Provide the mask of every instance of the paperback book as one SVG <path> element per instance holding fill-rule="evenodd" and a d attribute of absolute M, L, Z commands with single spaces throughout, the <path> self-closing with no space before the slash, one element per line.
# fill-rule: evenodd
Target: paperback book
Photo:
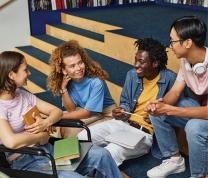
<path fill-rule="evenodd" d="M 54 158 L 57 165 L 62 165 L 71 164 L 69 160 L 70 160 L 81 157 L 80 156 L 80 149 L 79 144 L 78 137 L 69 137 L 71 138 L 67 138 L 59 140 L 54 143 Z"/>
<path fill-rule="evenodd" d="M 38 106 L 33 106 L 32 108 L 23 115 L 23 120 L 26 126 L 27 125 L 28 126 L 34 123 L 35 123 L 36 120 L 35 120 L 34 116 L 40 116 L 40 112 L 37 107 Z"/>

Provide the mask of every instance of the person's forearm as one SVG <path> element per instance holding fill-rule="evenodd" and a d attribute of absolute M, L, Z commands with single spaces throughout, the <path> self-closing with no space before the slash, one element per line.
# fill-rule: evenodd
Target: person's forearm
<path fill-rule="evenodd" d="M 48 121 L 48 126 L 50 126 L 59 121 L 61 118 L 63 114 L 61 110 L 57 108 L 58 109 L 53 109 L 49 114 L 49 115 L 46 119 L 47 123 Z"/>
<path fill-rule="evenodd" d="M 64 92 L 66 93 L 62 94 L 62 99 L 64 106 L 67 110 L 68 111 L 74 111 L 76 108 L 73 102 L 68 93 L 69 92 Z"/>
<path fill-rule="evenodd" d="M 180 82 L 176 80 L 174 84 L 171 89 L 167 92 L 163 98 L 163 101 L 167 104 L 171 105 L 175 105 L 177 102 L 179 98 L 185 87 L 186 86 L 184 82 Z"/>
<path fill-rule="evenodd" d="M 5 139 L 5 143 L 2 143 L 7 147 L 13 149 L 17 149 L 25 146 L 29 146 L 34 144 L 38 144 L 40 143 L 41 135 L 40 133 L 36 134 L 33 134 L 25 132 L 23 133 L 14 134 L 10 136 L 9 135 L 6 141 Z"/>
<path fill-rule="evenodd" d="M 173 108 L 166 113 L 168 115 L 172 115 L 180 117 L 186 117 L 196 119 L 208 119 L 208 106 L 202 106 L 200 107 L 183 107 L 185 108 L 179 107 L 171 107 Z"/>
<path fill-rule="evenodd" d="M 70 112 L 63 112 L 63 114 L 62 118 L 65 119 L 78 119 L 76 120 L 82 119 L 86 119 L 90 117 L 91 116 L 91 112 L 84 109 L 79 109 L 81 110 L 78 110 Z"/>
<path fill-rule="evenodd" d="M 178 98 L 181 96 L 174 93 L 169 93 L 169 92 L 163 97 L 163 101 L 167 104 L 171 105 L 175 105 L 177 103 L 178 99 Z"/>

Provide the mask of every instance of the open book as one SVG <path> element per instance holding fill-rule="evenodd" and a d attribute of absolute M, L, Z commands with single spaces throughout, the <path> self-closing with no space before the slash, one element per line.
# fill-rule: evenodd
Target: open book
<path fill-rule="evenodd" d="M 125 148 L 134 149 L 137 144 L 145 137 L 144 134 L 140 133 L 136 133 L 129 131 L 125 132 L 127 131 L 117 131 L 119 132 L 115 132 L 107 136 L 105 139 L 107 142 L 115 143 L 115 144 L 125 147 Z"/>
<path fill-rule="evenodd" d="M 35 123 L 36 120 L 35 119 L 33 116 L 33 112 L 35 116 L 40 116 L 40 112 L 37 107 L 38 106 L 34 106 L 28 111 L 27 112 L 27 113 L 23 115 L 23 118 L 25 125 L 29 126 L 30 125 L 34 123 Z"/>

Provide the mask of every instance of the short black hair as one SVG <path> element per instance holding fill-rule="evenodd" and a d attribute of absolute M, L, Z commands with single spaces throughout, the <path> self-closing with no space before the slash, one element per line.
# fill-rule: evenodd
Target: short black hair
<path fill-rule="evenodd" d="M 203 47 L 205 43 L 207 30 L 206 24 L 197 17 L 195 16 L 185 16 L 181 18 L 175 20 L 171 26 L 170 31 L 173 27 L 176 30 L 177 34 L 181 40 L 192 39 L 192 40 L 195 44 L 195 45 L 199 47 Z"/>
<path fill-rule="evenodd" d="M 147 52 L 151 61 L 154 62 L 154 61 L 158 61 L 159 65 L 159 70 L 161 70 L 166 69 L 167 61 L 168 59 L 166 51 L 166 47 L 163 45 L 158 41 L 151 38 L 146 38 L 142 39 L 138 39 L 136 42 L 135 40 L 135 46 L 136 46 L 138 50 L 142 50 Z"/>

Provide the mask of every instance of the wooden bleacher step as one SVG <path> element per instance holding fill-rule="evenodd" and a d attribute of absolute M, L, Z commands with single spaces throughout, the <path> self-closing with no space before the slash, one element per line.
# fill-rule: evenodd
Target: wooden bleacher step
<path fill-rule="evenodd" d="M 42 35 L 40 35 L 30 36 L 30 41 L 31 45 L 35 47 L 40 49 L 45 52 L 51 54 L 54 49 L 58 46 L 64 43 L 65 41 L 62 40 L 46 34 Z"/>
<path fill-rule="evenodd" d="M 45 92 L 45 90 L 33 82 L 28 79 L 26 87 L 25 85 L 24 88 L 34 94 L 39 93 Z"/>
<path fill-rule="evenodd" d="M 31 73 L 30 77 L 29 75 L 29 80 L 36 84 L 37 85 L 44 89 L 44 91 L 47 90 L 47 75 L 46 75 L 43 73 L 37 70 L 31 66 L 28 66 L 28 69 Z"/>
<path fill-rule="evenodd" d="M 72 15 L 69 13 L 61 13 L 61 22 L 67 24 L 84 29 L 104 35 L 104 33 L 108 30 L 113 30 L 122 29 L 121 27 L 115 26 L 108 24 L 92 20 L 85 18 L 80 17 L 73 15 Z"/>
<path fill-rule="evenodd" d="M 66 31 L 70 31 L 72 33 L 77 34 L 81 36 L 84 36 L 88 38 L 96 40 L 102 42 L 104 41 L 104 36 L 101 34 L 97 34 L 99 33 L 94 32 L 84 29 L 77 27 L 67 24 L 62 23 L 60 24 L 50 24 L 50 26 L 61 29 Z"/>
<path fill-rule="evenodd" d="M 83 47 L 88 48 L 94 51 L 98 52 L 102 52 L 104 48 L 104 36 L 100 34 L 85 30 L 65 24 L 58 24 L 54 25 L 47 24 L 46 27 L 46 34 L 47 34 L 56 38 L 66 41 L 74 39 L 78 41 Z"/>

